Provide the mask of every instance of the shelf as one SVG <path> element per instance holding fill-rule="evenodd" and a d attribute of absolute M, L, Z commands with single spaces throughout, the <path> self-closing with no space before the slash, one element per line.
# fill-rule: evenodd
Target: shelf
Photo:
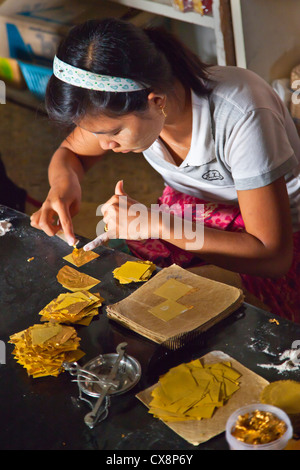
<path fill-rule="evenodd" d="M 194 12 L 180 12 L 173 7 L 170 0 L 111 0 L 112 2 L 129 7 L 152 13 L 159 16 L 163 16 L 171 19 L 207 28 L 211 28 L 214 32 L 216 43 L 217 64 L 221 65 L 236 65 L 234 43 L 231 20 L 230 0 L 214 0 L 212 6 L 212 14 L 204 15 Z"/>
<path fill-rule="evenodd" d="M 120 4 L 125 6 L 134 8 L 153 13 L 154 14 L 164 16 L 170 18 L 211 28 L 215 28 L 215 23 L 214 19 L 212 15 L 202 15 L 198 13 L 192 12 L 182 12 L 178 11 L 170 4 L 170 0 L 111 0 L 112 2 Z"/>
<path fill-rule="evenodd" d="M 25 89 L 26 90 L 20 90 L 6 85 L 6 102 L 10 101 L 18 104 L 32 109 L 39 112 L 45 113 L 45 109 L 44 102 L 37 99 L 29 90 Z"/>

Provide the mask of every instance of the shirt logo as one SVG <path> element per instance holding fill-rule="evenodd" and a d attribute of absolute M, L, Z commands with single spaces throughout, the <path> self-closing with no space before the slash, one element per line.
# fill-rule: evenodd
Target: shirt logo
<path fill-rule="evenodd" d="M 208 171 L 202 175 L 202 178 L 210 181 L 217 180 L 223 180 L 224 178 L 220 173 L 218 170 L 210 170 Z"/>

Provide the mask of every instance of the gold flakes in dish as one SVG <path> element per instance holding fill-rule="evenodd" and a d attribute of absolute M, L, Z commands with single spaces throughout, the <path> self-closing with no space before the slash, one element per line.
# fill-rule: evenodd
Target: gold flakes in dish
<path fill-rule="evenodd" d="M 286 423 L 271 412 L 260 410 L 254 410 L 238 417 L 238 418 L 231 433 L 235 438 L 247 444 L 256 445 L 269 443 L 278 439 L 286 432 L 287 428 Z"/>

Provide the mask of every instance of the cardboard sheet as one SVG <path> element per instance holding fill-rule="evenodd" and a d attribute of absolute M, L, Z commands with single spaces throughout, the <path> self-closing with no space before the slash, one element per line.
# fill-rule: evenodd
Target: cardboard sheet
<path fill-rule="evenodd" d="M 160 343 L 196 330 L 204 331 L 239 308 L 243 301 L 244 297 L 241 289 L 202 277 L 192 273 L 176 265 L 163 269 L 129 296 L 121 301 L 107 307 L 107 316 L 112 319 L 155 342 Z M 180 283 L 185 289 L 178 290 L 180 297 L 176 299 L 176 305 L 179 305 L 178 309 L 168 309 L 168 318 L 159 318 L 158 311 L 164 312 L 159 306 L 166 300 L 167 293 L 166 283 L 171 281 Z M 171 304 L 174 299 L 167 298 L 167 303 Z"/>

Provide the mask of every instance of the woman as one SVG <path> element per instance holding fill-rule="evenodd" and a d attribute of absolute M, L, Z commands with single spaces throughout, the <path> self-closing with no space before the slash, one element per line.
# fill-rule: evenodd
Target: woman
<path fill-rule="evenodd" d="M 171 228 L 168 236 L 163 216 L 155 219 L 151 211 L 144 212 L 143 227 L 147 227 L 136 238 L 125 229 L 134 221 L 134 215 L 127 217 L 135 201 L 128 196 L 125 204 L 118 204 L 125 194 L 121 181 L 117 184 L 115 194 L 102 208 L 108 231 L 85 249 L 93 248 L 111 237 L 125 236 L 134 255 L 154 260 L 163 266 L 175 262 L 185 267 L 204 262 L 240 273 L 245 287 L 270 306 L 273 312 L 295 321 L 300 321 L 297 270 L 300 266 L 299 247 L 300 142 L 293 122 L 287 110 L 275 92 L 260 78 L 252 72 L 234 67 L 208 67 L 173 37 L 162 30 L 150 29 L 144 31 L 126 22 L 114 19 L 90 21 L 73 29 L 59 47 L 54 63 L 54 73 L 47 88 L 46 105 L 50 118 L 71 127 L 71 133 L 54 154 L 49 167 L 50 192 L 41 209 L 32 216 L 32 225 L 53 236 L 59 228 L 53 220 L 56 214 L 71 246 L 75 240 L 71 219 L 79 210 L 81 194 L 80 182 L 85 172 L 108 151 L 143 153 L 148 162 L 163 176 L 166 186 L 159 203 L 180 209 L 169 217 Z M 204 212 L 193 211 L 193 225 L 189 233 L 182 231 L 181 237 L 176 237 L 175 227 L 184 205 L 195 206 L 204 203 Z M 190 233 L 204 222 L 203 240 L 187 250 Z M 149 230 L 149 219 L 157 221 L 154 232 Z"/>

